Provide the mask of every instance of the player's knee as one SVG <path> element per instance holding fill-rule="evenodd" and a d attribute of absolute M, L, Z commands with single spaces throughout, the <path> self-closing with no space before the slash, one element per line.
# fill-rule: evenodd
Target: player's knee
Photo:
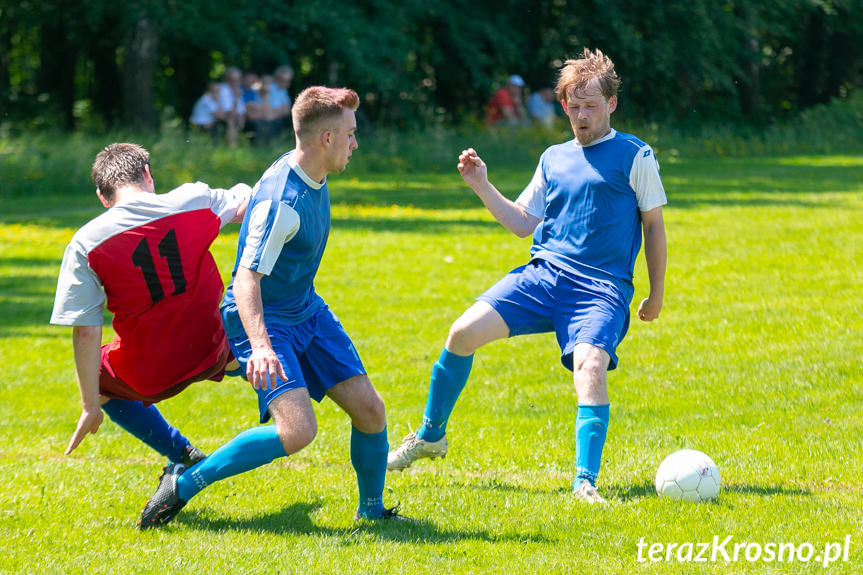
<path fill-rule="evenodd" d="M 607 368 L 609 360 L 608 353 L 604 350 L 589 344 L 584 343 L 576 345 L 573 351 L 572 358 L 572 370 L 586 375 L 599 376 L 604 375 Z"/>
<path fill-rule="evenodd" d="M 380 428 L 381 431 L 386 425 L 386 411 L 384 402 L 380 396 L 376 396 L 373 401 L 369 402 L 368 408 L 368 414 L 369 422 L 376 428 Z"/>
<path fill-rule="evenodd" d="M 603 369 L 600 360 L 596 358 L 586 358 L 576 366 L 577 371 L 591 379 L 595 379 L 599 375 L 603 373 Z"/>
<path fill-rule="evenodd" d="M 386 425 L 386 411 L 384 402 L 378 393 L 374 393 L 369 395 L 363 399 L 360 405 L 355 406 L 352 416 L 352 424 L 359 430 L 365 433 L 377 433 L 383 430 Z"/>
<path fill-rule="evenodd" d="M 604 380 L 605 373 L 608 361 L 600 350 L 589 348 L 582 348 L 580 353 L 576 352 L 573 356 L 573 370 L 575 373 L 575 380 L 585 382 L 595 382 L 598 384 Z"/>
<path fill-rule="evenodd" d="M 286 454 L 290 455 L 296 453 L 308 445 L 315 439 L 317 431 L 317 424 L 315 420 L 306 421 L 299 425 L 287 426 L 277 426 L 277 431 L 278 435 Z"/>
<path fill-rule="evenodd" d="M 466 356 L 474 353 L 477 347 L 471 323 L 462 316 L 451 325 L 446 345 L 447 349 L 458 355 Z"/>

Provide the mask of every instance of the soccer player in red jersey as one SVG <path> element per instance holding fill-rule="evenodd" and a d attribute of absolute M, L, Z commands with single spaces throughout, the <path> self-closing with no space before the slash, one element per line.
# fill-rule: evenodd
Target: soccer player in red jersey
<path fill-rule="evenodd" d="M 163 418 L 154 403 L 175 395 L 195 381 L 223 379 L 229 361 L 233 362 L 218 310 L 224 286 L 209 248 L 225 224 L 242 221 L 251 191 L 247 184 L 238 184 L 229 190 L 213 189 L 201 182 L 185 184 L 166 194 L 156 195 L 148 151 L 134 143 L 114 143 L 97 154 L 92 173 L 97 195 L 107 211 L 81 228 L 67 246 L 61 266 L 51 324 L 72 326 L 75 364 L 83 411 L 65 454 L 75 449 L 88 433 L 96 433 L 103 420 L 103 411 L 124 429 L 172 461 L 198 462 L 205 456 Z M 102 346 L 103 307 L 113 313 L 114 340 Z"/>

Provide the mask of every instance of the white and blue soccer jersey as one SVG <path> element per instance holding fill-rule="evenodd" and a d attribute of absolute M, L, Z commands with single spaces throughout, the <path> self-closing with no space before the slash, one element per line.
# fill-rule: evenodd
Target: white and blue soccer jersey
<path fill-rule="evenodd" d="M 584 147 L 575 140 L 549 147 L 542 155 L 532 180 L 516 201 L 525 211 L 541 220 L 534 232 L 530 253 L 533 259 L 546 260 L 571 273 L 614 284 L 629 303 L 634 293 L 632 281 L 635 261 L 641 246 L 641 211 L 647 211 L 668 203 L 660 178 L 658 163 L 651 148 L 636 137 L 611 130 L 610 134 Z"/>
<path fill-rule="evenodd" d="M 324 252 L 330 228 L 330 208 L 327 184 L 314 181 L 300 168 L 290 151 L 277 160 L 265 173 L 255 186 L 241 226 L 233 277 L 240 266 L 263 274 L 260 284 L 264 316 L 268 325 L 297 325 L 312 317 L 325 303 L 315 291 L 313 282 Z M 222 305 L 223 316 L 228 339 L 246 337 L 233 298 L 233 281 L 227 289 Z"/>

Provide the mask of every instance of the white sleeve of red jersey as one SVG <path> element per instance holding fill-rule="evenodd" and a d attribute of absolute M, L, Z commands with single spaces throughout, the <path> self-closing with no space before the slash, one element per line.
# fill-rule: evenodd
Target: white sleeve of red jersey
<path fill-rule="evenodd" d="M 72 242 L 67 246 L 61 266 L 53 310 L 50 323 L 58 325 L 81 326 L 91 326 L 102 325 L 105 296 L 100 280 L 89 264 L 86 252 L 82 246 L 73 238 Z"/>
<path fill-rule="evenodd" d="M 667 200 L 664 188 L 660 178 L 658 161 L 650 146 L 646 145 L 639 150 L 634 160 L 630 174 L 630 185 L 635 192 L 640 211 L 647 211 L 666 204 Z"/>
<path fill-rule="evenodd" d="M 220 218 L 222 227 L 234 220 L 240 207 L 251 196 L 251 189 L 247 184 L 239 183 L 229 189 L 210 189 L 210 209 Z"/>
<path fill-rule="evenodd" d="M 516 204 L 522 206 L 527 213 L 535 217 L 542 219 L 545 213 L 546 195 L 547 185 L 542 168 L 542 157 L 528 186 L 522 192 L 516 200 Z"/>

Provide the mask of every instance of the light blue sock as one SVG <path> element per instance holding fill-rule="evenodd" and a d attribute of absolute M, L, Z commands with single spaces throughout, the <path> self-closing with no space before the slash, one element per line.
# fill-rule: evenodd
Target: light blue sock
<path fill-rule="evenodd" d="M 140 401 L 111 399 L 102 405 L 102 410 L 120 427 L 146 444 L 160 454 L 176 462 L 181 461 L 184 449 L 190 442 L 166 421 L 155 405 L 146 406 Z"/>
<path fill-rule="evenodd" d="M 241 433 L 200 462 L 191 467 L 177 479 L 178 495 L 182 500 L 187 501 L 209 485 L 222 479 L 242 473 L 269 463 L 277 458 L 287 456 L 273 424 L 249 429 Z"/>
<path fill-rule="evenodd" d="M 469 377 L 474 355 L 466 356 L 457 355 L 444 349 L 433 367 L 430 383 L 429 393 L 422 424 L 416 436 L 426 441 L 435 442 L 439 440 L 444 436 L 447 422 L 454 408 L 455 404 Z"/>
<path fill-rule="evenodd" d="M 352 464 L 356 472 L 359 495 L 358 513 L 366 518 L 373 518 L 380 517 L 383 511 L 382 495 L 386 476 L 388 447 L 386 426 L 382 432 L 371 434 L 366 434 L 352 427 L 350 456 Z"/>
<path fill-rule="evenodd" d="M 583 479 L 587 479 L 591 485 L 595 484 L 600 469 L 602 452 L 606 437 L 609 419 L 610 405 L 588 405 L 578 404 L 575 431 L 576 455 L 576 477 L 573 485 L 576 489 Z"/>

